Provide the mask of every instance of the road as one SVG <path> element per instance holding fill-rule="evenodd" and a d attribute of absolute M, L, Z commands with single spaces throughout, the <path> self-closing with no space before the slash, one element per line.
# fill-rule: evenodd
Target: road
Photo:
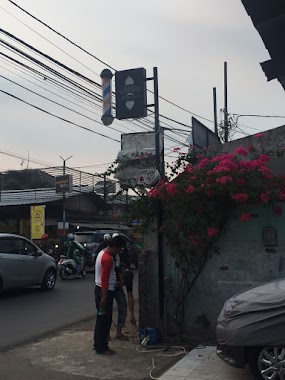
<path fill-rule="evenodd" d="M 90 319 L 95 316 L 94 295 L 94 273 L 87 273 L 86 279 L 81 279 L 71 278 L 63 282 L 59 277 L 53 291 L 49 292 L 44 292 L 37 288 L 31 288 L 12 291 L 4 294 L 0 299 L 0 351 L 17 346 L 22 343 L 36 339 L 44 335 L 58 330 L 74 323 Z M 137 271 L 135 271 L 134 292 L 137 298 Z"/>

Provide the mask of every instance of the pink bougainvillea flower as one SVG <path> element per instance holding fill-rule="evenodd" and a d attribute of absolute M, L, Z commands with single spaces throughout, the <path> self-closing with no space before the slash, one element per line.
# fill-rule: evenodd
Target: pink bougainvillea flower
<path fill-rule="evenodd" d="M 252 162 L 247 160 L 242 161 L 240 163 L 240 167 L 245 168 L 247 170 L 251 171 L 252 169 Z"/>
<path fill-rule="evenodd" d="M 235 152 L 236 154 L 241 155 L 245 157 L 248 156 L 248 150 L 242 147 L 240 147 L 236 149 Z"/>
<path fill-rule="evenodd" d="M 218 183 L 220 183 L 224 185 L 228 183 L 232 183 L 233 182 L 233 178 L 230 176 L 222 176 L 224 177 L 217 178 L 216 181 Z"/>
<path fill-rule="evenodd" d="M 208 236 L 211 237 L 216 237 L 218 235 L 219 231 L 219 229 L 217 228 L 208 228 Z"/>
<path fill-rule="evenodd" d="M 239 194 L 234 194 L 236 195 L 232 196 L 232 199 L 237 201 L 238 202 L 244 203 L 245 202 L 248 200 L 248 194 L 244 193 L 237 193 Z"/>
<path fill-rule="evenodd" d="M 279 193 L 279 195 L 278 195 L 280 200 L 285 201 L 285 190 L 281 190 Z"/>
<path fill-rule="evenodd" d="M 167 193 L 168 193 L 172 196 L 173 196 L 177 193 L 178 189 L 178 185 L 173 183 L 169 183 L 166 187 L 166 189 Z"/>
<path fill-rule="evenodd" d="M 265 203 L 269 202 L 270 198 L 270 196 L 268 194 L 264 193 L 265 194 L 261 194 L 260 197 L 261 201 Z"/>
<path fill-rule="evenodd" d="M 221 160 L 221 156 L 217 156 L 211 159 L 212 164 L 213 163 L 219 162 Z"/>
<path fill-rule="evenodd" d="M 159 197 L 159 193 L 160 194 L 157 188 L 155 188 L 151 189 L 148 193 L 148 197 L 152 198 L 156 198 Z"/>
<path fill-rule="evenodd" d="M 236 171 L 238 170 L 238 165 L 231 160 L 229 159 L 223 159 L 218 166 L 224 166 L 230 168 L 231 170 Z"/>
<path fill-rule="evenodd" d="M 270 156 L 269 156 L 265 154 L 261 154 L 258 159 L 262 162 L 265 163 L 271 162 L 270 161 Z"/>
<path fill-rule="evenodd" d="M 259 133 L 254 136 L 256 138 L 260 138 L 264 137 L 264 134 L 263 133 Z"/>
<path fill-rule="evenodd" d="M 190 185 L 185 191 L 185 192 L 190 193 L 192 193 L 196 191 L 196 188 L 194 186 Z"/>
<path fill-rule="evenodd" d="M 275 214 L 278 216 L 282 215 L 282 213 L 283 211 L 281 206 L 276 206 L 274 209 Z"/>
<path fill-rule="evenodd" d="M 198 168 L 200 170 L 202 169 L 210 163 L 210 160 L 207 158 L 205 158 L 199 163 Z"/>
<path fill-rule="evenodd" d="M 238 178 L 236 181 L 236 183 L 240 186 L 244 186 L 246 184 L 246 180 L 243 178 Z"/>
<path fill-rule="evenodd" d="M 217 173 L 228 172 L 232 170 L 227 166 L 218 166 L 212 170 L 214 171 L 212 172 Z"/>
<path fill-rule="evenodd" d="M 190 179 L 190 181 L 196 181 L 197 180 L 197 176 L 191 176 Z"/>
<path fill-rule="evenodd" d="M 178 147 L 176 147 L 172 150 L 175 152 L 182 150 Z"/>
<path fill-rule="evenodd" d="M 272 173 L 272 170 L 265 166 L 261 166 L 258 171 L 263 173 L 265 174 L 272 175 L 273 171 Z"/>
<path fill-rule="evenodd" d="M 194 168 L 192 164 L 188 164 L 186 168 L 185 167 L 185 172 L 188 173 L 193 173 L 194 172 Z"/>
<path fill-rule="evenodd" d="M 248 149 L 249 152 L 252 152 L 256 150 L 256 149 L 253 145 L 249 145 L 247 149 Z"/>
<path fill-rule="evenodd" d="M 252 218 L 250 214 L 246 212 L 242 214 L 240 218 L 241 223 L 242 222 L 246 222 L 251 220 Z"/>

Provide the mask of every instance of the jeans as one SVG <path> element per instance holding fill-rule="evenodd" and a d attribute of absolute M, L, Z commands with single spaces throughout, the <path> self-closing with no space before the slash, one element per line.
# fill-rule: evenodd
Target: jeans
<path fill-rule="evenodd" d="M 117 327 L 120 328 L 124 327 L 125 325 L 127 314 L 127 304 L 126 297 L 124 291 L 122 287 L 116 287 L 114 293 L 114 299 L 116 300 L 117 304 L 118 312 Z"/>
<path fill-rule="evenodd" d="M 110 330 L 112 322 L 113 303 L 114 291 L 108 291 L 107 304 L 104 315 L 98 315 L 98 312 L 100 308 L 100 304 L 102 296 L 101 293 L 101 289 L 99 286 L 95 286 L 95 302 L 97 310 L 97 317 L 95 326 L 94 335 L 94 347 L 97 353 L 102 353 L 108 349 L 108 337 Z"/>
<path fill-rule="evenodd" d="M 84 257 L 82 256 L 78 257 L 77 258 L 78 261 L 76 261 L 77 266 L 76 267 L 76 275 L 80 275 L 81 271 L 83 271 L 84 267 Z"/>

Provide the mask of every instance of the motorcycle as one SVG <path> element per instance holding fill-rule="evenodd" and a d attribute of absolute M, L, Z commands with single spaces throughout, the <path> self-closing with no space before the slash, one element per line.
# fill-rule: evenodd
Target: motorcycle
<path fill-rule="evenodd" d="M 70 275 L 75 275 L 77 271 L 77 265 L 74 259 L 69 258 L 64 255 L 61 255 L 58 264 L 58 268 L 59 274 L 62 280 L 66 280 Z M 81 272 L 82 277 L 85 277 L 86 273 L 85 269 L 83 268 Z"/>

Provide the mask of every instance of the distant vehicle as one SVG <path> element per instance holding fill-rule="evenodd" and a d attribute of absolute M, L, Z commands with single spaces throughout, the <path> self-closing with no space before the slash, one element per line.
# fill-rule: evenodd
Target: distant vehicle
<path fill-rule="evenodd" d="M 29 240 L 22 236 L 11 234 L 0 233 L 0 293 L 5 289 L 40 285 L 43 290 L 52 290 L 55 286 L 57 274 L 57 266 L 55 260 L 50 256 L 46 254 Z"/>
<path fill-rule="evenodd" d="M 106 229 L 106 230 L 89 231 L 81 232 L 75 232 L 75 239 L 86 248 L 88 253 L 87 256 L 87 263 L 94 265 L 96 257 L 95 252 L 99 245 L 99 244 L 103 242 L 103 238 L 105 234 L 110 234 L 111 236 L 115 233 L 117 233 L 121 236 L 123 236 L 126 241 L 129 252 L 130 263 L 134 265 L 138 269 L 138 256 L 141 252 L 141 248 L 131 239 L 125 234 L 121 233 L 117 230 Z M 89 266 L 91 265 L 86 265 Z"/>
<path fill-rule="evenodd" d="M 218 319 L 216 332 L 218 345 L 217 354 L 227 363 L 242 369 L 248 362 L 255 380 L 281 380 L 285 379 L 285 278 L 280 280 L 272 281 L 259 286 L 248 289 L 232 297 L 226 301 Z"/>

